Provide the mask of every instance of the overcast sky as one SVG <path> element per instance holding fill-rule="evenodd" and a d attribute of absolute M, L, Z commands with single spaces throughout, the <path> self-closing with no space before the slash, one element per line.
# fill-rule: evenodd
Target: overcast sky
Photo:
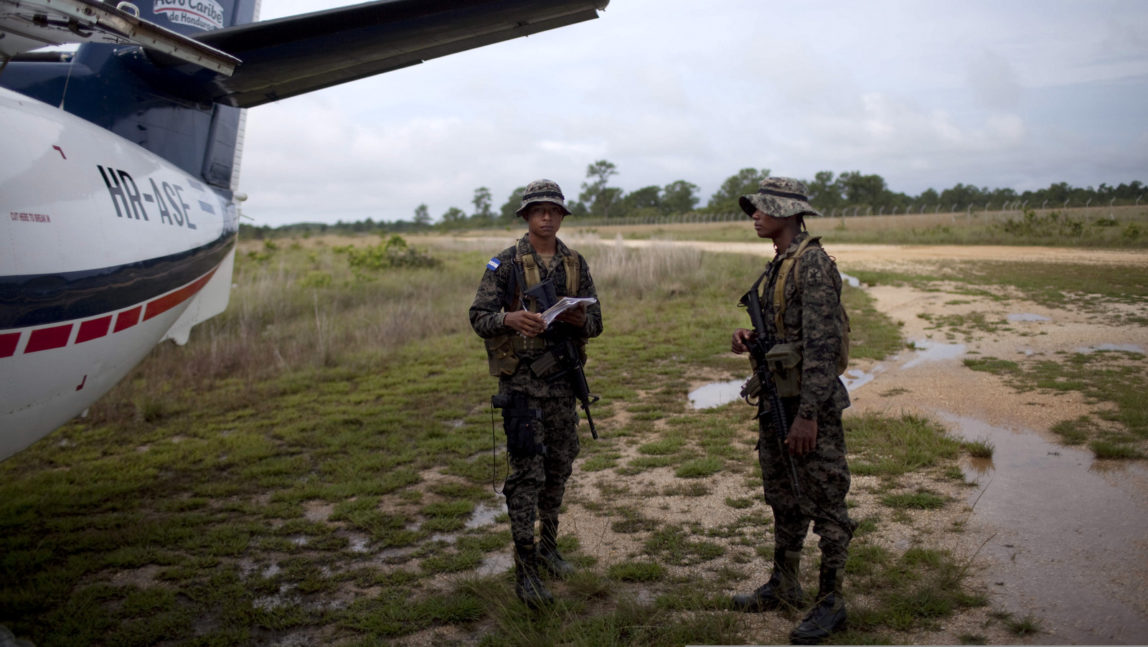
<path fill-rule="evenodd" d="M 569 199 L 577 198 L 588 165 L 604 158 L 617 166 L 611 185 L 626 191 L 683 180 L 696 184 L 703 206 L 726 178 L 749 166 L 807 180 L 821 170 L 881 175 L 891 190 L 912 195 L 961 183 L 990 188 L 1037 189 L 1062 181 L 1080 187 L 1148 180 L 1148 2 L 1042 0 L 770 2 L 763 0 L 613 0 L 599 19 L 426 62 L 413 67 L 250 109 L 239 190 L 250 196 L 242 211 L 257 225 L 409 220 L 422 202 L 436 221 L 452 206 L 470 213 L 476 187 L 489 187 L 496 211 L 515 188 L 542 176 L 558 181 Z M 263 0 L 262 19 L 330 8 L 320 0 Z"/>

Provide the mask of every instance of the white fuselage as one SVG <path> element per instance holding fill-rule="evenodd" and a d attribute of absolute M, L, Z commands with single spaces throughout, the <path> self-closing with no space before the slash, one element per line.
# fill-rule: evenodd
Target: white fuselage
<path fill-rule="evenodd" d="M 168 337 L 182 343 L 192 325 L 226 308 L 234 251 L 237 212 L 231 199 L 161 158 L 97 126 L 37 100 L 0 88 L 0 447 L 0 460 L 12 455 L 80 413 L 123 378 L 157 343 Z"/>

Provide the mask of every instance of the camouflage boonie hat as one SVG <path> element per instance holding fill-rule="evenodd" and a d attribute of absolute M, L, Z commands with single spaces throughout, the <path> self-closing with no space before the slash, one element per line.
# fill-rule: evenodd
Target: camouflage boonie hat
<path fill-rule="evenodd" d="M 564 196 L 558 184 L 552 180 L 540 179 L 532 182 L 527 185 L 524 191 L 521 205 L 515 213 L 519 216 L 523 216 L 524 211 L 531 205 L 536 203 L 547 202 L 555 204 L 562 208 L 564 215 L 570 215 L 571 211 L 565 206 Z"/>
<path fill-rule="evenodd" d="M 809 204 L 805 184 L 795 179 L 778 177 L 768 177 L 762 181 L 757 193 L 739 197 L 739 205 L 746 214 L 751 217 L 759 209 L 768 215 L 780 218 L 786 218 L 803 214 L 822 215 Z"/>

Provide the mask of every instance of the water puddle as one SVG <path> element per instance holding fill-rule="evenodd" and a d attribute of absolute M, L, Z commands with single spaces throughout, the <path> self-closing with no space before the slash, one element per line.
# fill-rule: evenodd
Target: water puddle
<path fill-rule="evenodd" d="M 497 517 L 501 514 L 508 512 L 504 502 L 494 507 L 483 504 L 478 505 L 470 517 L 465 524 L 466 529 L 474 529 L 492 525 Z"/>
<path fill-rule="evenodd" d="M 719 407 L 734 401 L 741 400 L 740 390 L 746 379 L 733 380 L 706 384 L 688 393 L 689 404 L 695 410 Z M 840 377 L 850 393 L 872 381 L 877 373 L 884 369 L 884 365 L 878 365 L 868 372 L 852 368 Z"/>
<path fill-rule="evenodd" d="M 849 369 L 840 377 L 847 389 L 847 391 L 851 393 L 855 390 L 871 382 L 875 377 L 879 373 L 885 368 L 882 364 L 877 364 L 872 370 L 867 372 L 856 369 Z"/>
<path fill-rule="evenodd" d="M 1018 619 L 1030 615 L 1039 618 L 1042 627 L 1039 642 L 1088 644 L 1145 643 L 1148 639 L 1148 562 L 1143 558 L 1148 550 L 1148 502 L 1144 495 L 1148 470 L 1141 464 L 1094 460 L 1091 451 L 1049 443 L 1034 431 L 997 428 L 975 419 L 936 412 L 956 436 L 973 441 L 986 441 L 994 446 L 993 458 L 963 462 L 966 479 L 979 485 L 968 501 L 974 505 L 972 517 L 977 532 L 993 532 L 979 552 L 993 564 L 983 576 L 997 599 Z"/>
<path fill-rule="evenodd" d="M 492 553 L 486 555 L 481 563 L 476 569 L 476 574 L 480 577 L 486 577 L 500 574 L 507 571 L 513 567 L 513 555 L 508 551 Z"/>
<path fill-rule="evenodd" d="M 365 535 L 358 533 L 347 533 L 349 543 L 348 548 L 351 553 L 362 554 L 369 552 L 369 538 Z"/>
<path fill-rule="evenodd" d="M 688 394 L 690 406 L 695 409 L 715 408 L 740 399 L 740 390 L 746 379 L 739 379 L 722 382 L 710 383 L 696 389 Z"/>
<path fill-rule="evenodd" d="M 1146 351 L 1141 347 L 1134 344 L 1101 344 L 1084 347 L 1074 349 L 1076 353 L 1089 354 L 1096 352 L 1111 351 L 1135 353 L 1143 355 Z"/>
<path fill-rule="evenodd" d="M 948 344 L 927 340 L 912 340 L 911 344 L 916 351 L 915 356 L 900 367 L 905 370 L 924 363 L 941 361 L 960 358 L 966 353 L 967 347 L 963 344 Z"/>
<path fill-rule="evenodd" d="M 1015 314 L 1009 314 L 1006 319 L 1011 322 L 1047 322 L 1051 321 L 1051 318 L 1042 315 L 1023 313 L 1019 313 Z"/>

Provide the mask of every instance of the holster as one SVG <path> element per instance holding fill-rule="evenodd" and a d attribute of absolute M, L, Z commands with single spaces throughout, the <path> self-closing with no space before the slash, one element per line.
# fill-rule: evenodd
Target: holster
<path fill-rule="evenodd" d="M 546 454 L 546 447 L 535 440 L 537 431 L 542 427 L 542 410 L 538 408 L 531 408 L 528 397 L 524 393 L 512 392 L 508 394 L 492 396 L 492 405 L 501 409 L 504 422 L 504 428 L 507 438 L 507 450 L 512 458 L 527 458 Z"/>

